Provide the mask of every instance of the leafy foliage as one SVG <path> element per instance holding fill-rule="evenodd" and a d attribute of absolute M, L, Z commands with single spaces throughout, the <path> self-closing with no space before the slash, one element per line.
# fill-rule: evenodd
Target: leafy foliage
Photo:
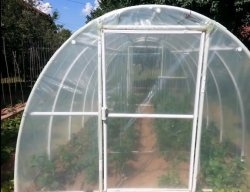
<path fill-rule="evenodd" d="M 135 126 L 136 122 L 135 119 L 130 119 L 128 120 L 124 118 L 108 118 L 107 123 L 108 128 L 107 131 L 108 139 L 107 137 L 108 145 L 108 149 L 114 153 L 109 154 L 109 164 L 114 167 L 115 171 L 120 174 L 126 170 L 128 160 L 134 159 L 133 151 L 137 145 L 138 132 Z M 115 94 L 111 96 L 114 103 L 112 107 L 117 111 L 125 111 L 134 113 L 136 107 L 136 103 L 141 103 L 141 96 L 131 95 L 127 100 L 120 101 L 118 96 L 117 98 Z"/>
<path fill-rule="evenodd" d="M 9 163 L 12 167 L 14 166 L 12 161 L 13 159 L 12 158 L 14 155 L 16 143 L 19 127 L 21 119 L 21 114 L 17 114 L 19 115 L 12 117 L 14 118 L 9 118 L 1 121 L 1 167 L 4 166 L 8 165 L 8 170 L 2 170 L 1 168 L 2 173 L 1 174 L 1 192 L 10 192 L 14 190 L 14 184 L 13 179 L 14 175 L 13 171 L 14 170 L 9 168 Z"/>
<path fill-rule="evenodd" d="M 42 156 L 34 157 L 32 164 L 32 166 L 37 168 L 38 169 L 39 169 L 42 174 L 39 174 L 36 179 L 36 183 L 40 188 L 45 186 L 49 186 L 51 187 L 49 188 L 54 190 L 58 187 L 59 183 L 54 179 L 56 168 L 54 162 L 49 160 L 48 159 L 45 155 Z"/>
<path fill-rule="evenodd" d="M 178 119 L 156 119 L 155 122 L 155 131 L 157 139 L 158 148 L 161 153 L 168 162 L 169 166 L 165 174 L 159 177 L 159 186 L 164 187 L 178 187 L 183 186 L 185 188 L 186 184 L 181 177 L 181 172 L 180 167 L 181 163 L 188 164 L 187 154 L 189 154 L 191 144 L 192 126 L 192 121 L 188 120 Z M 188 96 L 185 94 L 176 93 L 174 90 L 175 88 L 171 89 L 169 88 L 165 90 L 161 90 L 154 95 L 152 102 L 157 112 L 160 113 L 176 114 L 177 110 L 181 113 L 187 113 L 190 108 L 188 101 L 189 101 Z"/>
<path fill-rule="evenodd" d="M 127 161 L 133 159 L 134 156 L 133 156 L 132 152 L 137 144 L 137 140 L 138 136 L 137 131 L 135 128 L 135 124 L 134 120 L 130 120 L 129 122 L 125 119 L 111 119 L 107 122 L 108 124 L 108 142 L 109 150 L 116 152 L 114 154 L 110 154 L 110 158 L 109 160 L 110 164 L 113 164 L 115 169 L 118 173 L 122 173 L 127 167 Z"/>
<path fill-rule="evenodd" d="M 169 170 L 168 172 L 167 170 L 167 173 L 159 178 L 159 186 L 162 187 L 166 187 L 166 185 L 169 186 L 174 187 L 178 187 L 182 184 L 181 183 L 179 176 L 177 172 L 173 170 Z"/>
<path fill-rule="evenodd" d="M 191 138 L 191 130 L 192 128 L 191 121 L 186 120 L 172 119 L 160 119 L 155 121 L 155 129 L 157 137 L 157 140 L 160 151 L 164 151 L 165 154 L 173 153 L 176 154 L 176 151 L 185 150 L 183 151 L 189 150 L 191 143 L 190 144 Z M 167 91 L 162 90 L 156 94 L 153 98 L 152 102 L 154 103 L 155 110 L 158 113 L 163 113 L 174 114 L 178 112 L 183 113 L 187 113 L 190 107 L 187 101 L 189 101 L 188 97 L 184 94 L 176 94 L 172 91 L 169 90 Z"/>
<path fill-rule="evenodd" d="M 58 46 L 65 41 L 65 31 L 67 34 L 67 39 L 71 33 L 69 30 L 63 29 L 62 26 L 58 26 L 54 23 L 58 16 L 58 12 L 54 12 L 53 16 L 48 15 L 44 14 L 32 7 L 32 5 L 26 3 L 22 0 L 4 0 L 2 3 L 2 18 L 1 20 L 2 34 L 6 41 L 10 42 L 10 46 L 16 49 L 19 46 L 23 45 L 23 42 L 35 42 L 42 41 L 48 43 L 54 44 L 54 46 Z"/>
<path fill-rule="evenodd" d="M 6 181 L 1 184 L 1 192 L 10 192 L 14 191 L 14 180 L 9 180 L 11 181 Z"/>
<path fill-rule="evenodd" d="M 35 182 L 37 188 L 39 189 L 54 190 L 63 189 L 65 184 L 69 184 L 73 182 L 78 173 L 84 172 L 84 180 L 88 183 L 96 183 L 98 179 L 98 156 L 96 127 L 97 127 L 95 118 L 90 118 L 86 123 L 84 129 L 81 129 L 81 131 L 73 135 L 70 141 L 66 144 L 61 146 L 55 151 L 53 156 L 51 160 L 49 160 L 46 154 L 41 155 L 32 157 L 31 164 L 33 171 L 36 175 Z"/>
<path fill-rule="evenodd" d="M 201 148 L 201 170 L 203 185 L 213 186 L 213 188 L 219 191 L 222 189 L 232 190 L 233 189 L 240 189 L 242 185 L 246 181 L 244 180 L 245 176 L 244 173 L 245 167 L 238 154 L 237 156 L 237 150 L 239 154 L 239 150 L 236 145 L 229 141 L 225 140 L 220 143 L 218 139 L 219 132 L 217 127 L 213 123 L 209 127 L 203 130 Z"/>
<path fill-rule="evenodd" d="M 192 129 L 190 122 L 186 121 L 176 120 L 170 119 L 172 120 L 158 120 L 156 124 L 156 131 L 159 148 L 164 154 L 176 154 L 176 149 L 179 153 L 180 150 L 185 151 L 190 149 L 191 133 L 191 127 Z"/>
<path fill-rule="evenodd" d="M 219 140 L 219 130 L 212 122 L 209 127 L 203 129 L 201 141 L 201 152 L 200 161 L 201 163 L 199 185 L 201 187 L 207 186 L 211 187 L 216 191 L 235 191 L 235 189 L 242 189 L 246 186 L 245 175 L 245 166 L 240 157 L 240 149 L 231 141 L 224 139 L 221 143 Z M 186 154 L 182 153 L 190 150 L 191 142 L 191 130 L 192 126 L 190 122 L 181 120 L 170 119 L 166 120 L 157 120 L 155 124 L 156 128 L 156 132 L 159 149 L 169 160 L 169 157 L 178 157 L 176 159 Z M 176 109 L 183 111 L 188 108 L 188 104 L 184 102 L 187 96 L 179 94 L 179 96 L 174 96 L 174 92 L 166 93 L 162 92 L 157 93 L 153 101 L 157 111 L 163 112 L 166 111 L 175 112 Z M 170 185 L 180 185 L 179 175 L 171 169 L 167 170 L 166 174 L 159 178 L 159 186 Z"/>
<path fill-rule="evenodd" d="M 3 0 L 1 3 L 1 23 L 2 41 L 1 45 L 4 50 L 1 55 L 1 60 L 5 61 L 6 65 L 8 64 L 10 76 L 14 76 L 15 72 L 15 65 L 12 63 L 16 62 L 20 70 L 20 76 L 23 76 L 23 74 L 28 74 L 27 71 L 31 70 L 29 67 L 30 62 L 30 58 L 26 58 L 23 56 L 35 47 L 42 46 L 43 49 L 48 49 L 53 50 L 51 54 L 67 39 L 68 39 L 71 34 L 69 30 L 65 29 L 60 25 L 56 25 L 55 22 L 58 17 L 58 13 L 54 12 L 52 16 L 43 13 L 35 8 L 31 5 L 27 3 L 22 0 Z M 2 76 L 5 77 L 7 76 L 7 69 L 5 69 L 5 65 L 3 65 Z M 22 63 L 26 65 L 22 71 Z M 15 58 L 13 58 L 13 53 L 15 53 Z M 45 65 L 47 61 L 46 59 Z"/>
<path fill-rule="evenodd" d="M 17 137 L 18 132 L 21 119 L 21 113 L 13 118 L 11 118 L 1 121 L 1 165 L 9 160 L 13 152 L 14 154 Z"/>

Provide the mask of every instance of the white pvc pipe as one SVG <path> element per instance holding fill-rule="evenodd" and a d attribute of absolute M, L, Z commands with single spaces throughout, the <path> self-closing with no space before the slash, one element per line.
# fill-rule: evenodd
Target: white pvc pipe
<path fill-rule="evenodd" d="M 102 97 L 103 93 L 102 92 L 102 43 L 101 34 L 99 34 L 98 41 L 98 148 L 99 170 L 99 192 L 102 192 L 103 190 L 104 183 L 103 182 L 103 137 L 102 120 L 102 110 L 101 112 L 102 106 L 102 102 L 103 104 Z"/>
<path fill-rule="evenodd" d="M 195 192 L 196 190 L 197 181 L 200 156 L 200 146 L 202 127 L 203 110 L 205 91 L 206 81 L 207 69 L 207 65 L 209 46 L 209 41 L 210 41 L 209 37 L 209 33 L 204 33 L 205 37 L 205 41 L 204 50 L 203 49 L 204 54 L 202 58 L 203 65 L 201 73 L 201 78 L 199 94 L 199 99 L 198 108 L 199 106 L 198 112 L 197 131 L 196 142 L 195 147 L 195 151 L 194 168 L 192 185 L 191 192 Z"/>
<path fill-rule="evenodd" d="M 222 142 L 223 134 L 224 121 L 223 117 L 222 108 L 222 99 L 218 83 L 213 72 L 212 71 L 209 67 L 208 65 L 208 69 L 211 74 L 213 79 L 214 79 L 215 86 L 218 94 L 218 98 L 220 110 L 220 118 L 221 116 L 220 121 L 220 142 Z"/>
<path fill-rule="evenodd" d="M 158 118 L 175 119 L 193 119 L 194 115 L 190 114 L 145 114 L 141 113 L 137 114 L 138 113 L 110 113 L 109 112 L 108 117 L 117 118 Z"/>
<path fill-rule="evenodd" d="M 55 97 L 54 102 L 52 106 L 52 112 L 54 112 L 57 102 L 58 98 L 63 87 L 63 85 L 65 81 L 67 76 L 70 72 L 74 65 L 79 59 L 82 55 L 87 49 L 88 48 L 86 48 L 82 50 L 79 54 L 73 61 L 71 65 L 70 65 L 62 79 L 62 81 L 61 81 Z M 51 158 L 51 136 L 52 128 L 53 116 L 51 116 L 49 120 L 48 131 L 48 139 L 47 150 L 47 154 L 50 161 Z"/>
<path fill-rule="evenodd" d="M 106 90 L 106 74 L 105 51 L 105 44 L 104 33 L 105 32 L 101 31 L 101 43 L 102 41 L 101 47 L 102 61 L 101 65 L 102 79 L 102 107 L 101 111 L 103 132 L 103 154 L 104 158 L 103 169 L 103 178 L 104 176 L 103 185 L 103 190 L 106 191 L 107 191 L 107 177 L 108 173 L 107 160 L 107 125 L 105 119 L 103 119 L 103 110 L 107 109 Z"/>
<path fill-rule="evenodd" d="M 164 188 L 166 189 L 162 188 L 110 188 L 106 191 L 109 192 L 191 192 L 187 189 L 183 188 L 175 188 L 177 189 L 171 188 L 173 189 L 169 188 Z"/>
<path fill-rule="evenodd" d="M 30 113 L 29 114 L 29 115 L 34 116 L 97 116 L 98 114 L 98 112 L 32 112 Z"/>
<path fill-rule="evenodd" d="M 239 89 L 238 85 L 235 79 L 235 78 L 229 68 L 226 64 L 223 58 L 217 53 L 216 54 L 220 59 L 226 70 L 227 70 L 230 77 L 232 81 L 236 91 L 238 99 L 239 99 L 240 111 L 242 127 L 242 134 L 241 143 L 242 147 L 241 151 L 241 155 L 242 161 L 245 155 L 245 136 L 246 124 L 245 119 L 244 106 L 240 90 Z"/>
<path fill-rule="evenodd" d="M 76 91 L 81 79 L 82 79 L 82 77 L 88 66 L 91 62 L 89 61 L 93 60 L 91 59 L 95 57 L 95 54 L 88 62 L 84 67 L 80 74 L 76 84 L 75 87 L 75 89 L 72 97 L 72 101 L 70 106 L 70 110 L 69 111 L 71 112 L 73 108 L 74 100 L 75 102 Z M 69 141 L 71 138 L 71 131 L 72 133 L 71 128 L 72 118 L 70 115 L 68 125 L 68 135 L 69 133 L 68 137 Z"/>
<path fill-rule="evenodd" d="M 112 30 L 112 32 L 119 31 L 121 31 L 119 33 L 123 32 L 128 33 L 137 33 L 137 30 L 144 31 L 148 34 L 149 33 L 166 33 L 166 31 L 169 31 L 171 33 L 190 33 L 187 31 L 192 31 L 192 33 L 200 33 L 206 30 L 208 26 L 206 25 L 103 25 L 102 28 L 103 29 L 106 31 L 104 32 Z"/>
<path fill-rule="evenodd" d="M 202 74 L 202 68 L 203 58 L 205 39 L 205 33 L 202 33 L 200 43 L 200 48 L 198 64 L 196 83 L 195 97 L 194 112 L 194 117 L 192 129 L 192 138 L 191 149 L 190 160 L 189 179 L 189 188 L 191 191 L 194 178 L 193 177 L 194 163 L 195 153 L 196 141 L 197 127 L 198 111 L 200 95 L 200 91 Z"/>
<path fill-rule="evenodd" d="M 84 94 L 83 99 L 82 111 L 84 111 L 85 110 L 86 100 L 88 92 L 89 88 L 90 90 L 90 85 L 93 80 L 94 77 L 94 73 L 95 74 L 98 67 L 99 66 L 95 66 L 89 78 L 89 81 L 88 81 L 86 89 Z M 82 118 L 82 126 L 84 123 L 84 115 Z"/>

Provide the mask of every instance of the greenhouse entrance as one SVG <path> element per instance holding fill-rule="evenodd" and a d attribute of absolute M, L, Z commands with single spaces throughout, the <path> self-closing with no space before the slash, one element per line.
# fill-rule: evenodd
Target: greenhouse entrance
<path fill-rule="evenodd" d="M 102 114 L 104 166 L 103 187 L 105 191 L 158 191 L 163 189 L 169 191 L 195 191 L 198 165 L 199 147 L 199 132 L 201 127 L 203 102 L 206 73 L 206 48 L 205 41 L 207 37 L 204 31 L 195 27 L 188 29 L 184 26 L 179 27 L 170 28 L 158 27 L 157 30 L 149 28 L 137 28 L 129 29 L 125 27 L 113 28 L 104 27 L 99 47 L 102 76 L 99 81 L 102 85 Z"/>

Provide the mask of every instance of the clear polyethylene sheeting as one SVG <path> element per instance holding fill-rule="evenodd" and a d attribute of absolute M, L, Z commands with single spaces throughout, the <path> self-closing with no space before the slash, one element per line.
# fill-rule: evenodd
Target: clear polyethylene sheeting
<path fill-rule="evenodd" d="M 250 141 L 250 91 L 249 87 L 250 73 L 250 54 L 248 49 L 232 34 L 217 22 L 192 11 L 172 6 L 150 5 L 141 5 L 112 11 L 90 22 L 72 35 L 54 54 L 40 75 L 31 93 L 22 119 L 17 142 L 15 166 L 15 192 L 52 191 L 182 191 L 191 192 L 208 190 L 219 191 L 250 191 Z"/>

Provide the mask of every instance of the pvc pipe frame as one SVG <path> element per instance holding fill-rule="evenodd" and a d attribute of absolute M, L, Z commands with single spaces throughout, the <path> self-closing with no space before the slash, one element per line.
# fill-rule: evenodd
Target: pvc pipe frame
<path fill-rule="evenodd" d="M 200 146 L 202 127 L 202 122 L 203 110 L 205 93 L 205 89 L 207 72 L 207 65 L 209 46 L 209 33 L 204 33 L 204 38 L 205 38 L 202 46 L 204 46 L 203 51 L 202 61 L 203 65 L 202 64 L 201 78 L 199 94 L 198 116 L 197 125 L 197 132 L 195 142 L 196 140 L 195 148 L 194 170 L 192 179 L 193 177 L 191 192 L 195 192 L 196 191 L 196 187 L 198 174 L 198 169 L 200 157 Z"/>
<path fill-rule="evenodd" d="M 202 69 L 203 55 L 204 49 L 205 35 L 203 32 L 201 36 L 200 46 L 199 59 L 197 69 L 196 87 L 195 94 L 194 114 L 194 116 L 192 130 L 192 135 L 191 150 L 189 176 L 189 190 L 191 191 L 193 187 L 193 181 L 194 165 L 195 153 L 196 141 L 197 127 L 198 111 L 200 95 L 201 80 L 202 74 Z"/>
<path fill-rule="evenodd" d="M 103 136 L 102 122 L 102 118 L 101 107 L 103 103 L 102 84 L 102 65 L 101 67 L 102 59 L 102 39 L 100 34 L 99 33 L 98 42 L 98 109 L 98 137 L 97 135 L 98 141 L 99 163 L 98 167 L 99 165 L 99 190 L 100 192 L 103 191 L 103 169 L 103 163 L 104 165 L 103 158 L 103 139 L 102 134 Z"/>
<path fill-rule="evenodd" d="M 169 189 L 153 188 L 118 188 L 120 189 L 114 188 L 110 188 L 106 191 L 111 192 L 189 192 L 189 190 L 187 189 L 178 188 L 174 189 L 168 188 Z"/>
<path fill-rule="evenodd" d="M 200 32 L 198 33 L 203 32 L 207 30 L 207 25 L 170 25 L 166 26 L 158 25 L 155 26 L 151 25 L 146 26 L 144 25 L 103 25 L 102 28 L 106 32 L 112 32 L 112 33 L 117 31 L 117 33 L 137 33 L 138 30 L 140 34 L 141 33 L 158 33 L 158 32 L 166 34 L 166 33 L 174 31 L 174 33 L 178 33 L 182 32 L 189 33 Z"/>
<path fill-rule="evenodd" d="M 193 119 L 194 115 L 190 114 L 151 114 L 137 113 L 139 114 L 131 113 L 110 113 L 106 116 L 108 117 L 117 118 L 162 118 L 181 119 Z M 31 112 L 30 115 L 33 116 L 98 116 L 99 114 L 99 112 Z"/>

